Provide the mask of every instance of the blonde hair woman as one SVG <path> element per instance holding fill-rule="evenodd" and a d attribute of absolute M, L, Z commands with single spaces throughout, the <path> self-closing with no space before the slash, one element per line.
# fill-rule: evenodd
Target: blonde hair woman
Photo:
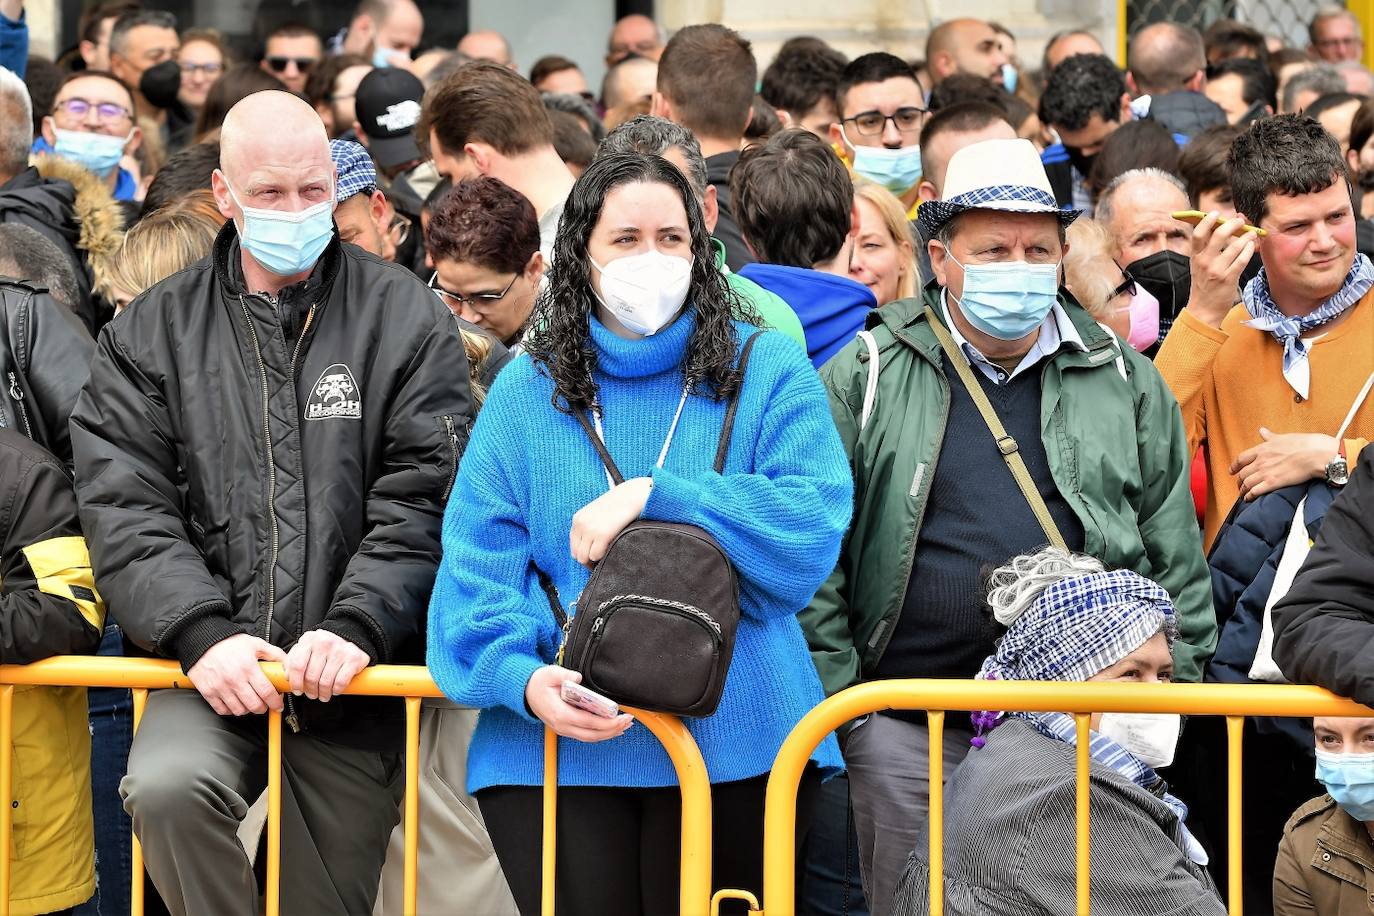
<path fill-rule="evenodd" d="M 1114 245 L 1112 236 L 1102 224 L 1087 218 L 1080 218 L 1068 227 L 1067 236 L 1069 247 L 1064 257 L 1065 286 L 1075 298 L 1096 320 L 1124 338 L 1129 335 L 1131 323 L 1129 313 L 1133 287 L 1124 271 L 1116 262 L 1113 255 Z"/>
<path fill-rule="evenodd" d="M 209 190 L 195 192 L 144 217 L 126 232 L 122 245 L 111 257 L 93 261 L 97 291 L 120 312 L 134 299 L 156 283 L 206 256 L 224 221 Z"/>
<path fill-rule="evenodd" d="M 859 214 L 859 235 L 854 249 L 850 270 L 851 277 L 869 288 L 874 293 L 880 307 L 896 300 L 915 296 L 920 286 L 919 270 L 914 255 L 913 235 L 903 207 L 896 197 L 882 186 L 863 178 L 855 178 L 855 201 Z"/>

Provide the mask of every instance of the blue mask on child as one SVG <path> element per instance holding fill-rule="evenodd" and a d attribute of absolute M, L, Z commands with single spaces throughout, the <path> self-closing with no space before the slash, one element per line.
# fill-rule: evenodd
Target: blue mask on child
<path fill-rule="evenodd" d="M 123 137 L 54 128 L 55 140 L 54 151 L 57 156 L 75 162 L 101 178 L 107 178 L 118 165 L 123 155 L 128 136 Z"/>
<path fill-rule="evenodd" d="M 230 194 L 243 212 L 241 244 L 264 269 L 277 276 L 287 277 L 299 274 L 313 267 L 329 243 L 334 230 L 332 217 L 334 197 L 332 189 L 327 199 L 302 211 L 282 211 L 244 207 L 230 185 Z"/>
<path fill-rule="evenodd" d="M 950 255 L 946 256 L 964 270 L 963 295 L 954 298 L 965 318 L 977 329 L 1000 340 L 1018 340 L 1027 336 L 1044 321 L 1057 300 L 1059 263 L 1037 264 L 1017 261 L 962 265 Z"/>
<path fill-rule="evenodd" d="M 1353 818 L 1362 822 L 1374 822 L 1374 754 L 1334 754 L 1317 749 L 1316 754 L 1316 778 L 1325 785 L 1328 792 L 1340 807 Z"/>

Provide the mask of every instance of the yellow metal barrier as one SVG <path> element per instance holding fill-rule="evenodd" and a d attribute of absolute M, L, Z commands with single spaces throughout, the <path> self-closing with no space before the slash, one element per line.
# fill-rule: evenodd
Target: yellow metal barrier
<path fill-rule="evenodd" d="M 944 680 L 908 680 L 869 683 L 841 692 L 816 707 L 801 720 L 778 752 L 767 787 L 765 809 L 763 909 L 747 891 L 724 890 L 711 894 L 711 799 L 704 759 L 687 729 L 674 717 L 626 709 L 662 741 L 678 772 L 683 802 L 680 908 L 684 916 L 714 913 L 723 899 L 746 899 L 753 912 L 791 916 L 795 911 L 794 888 L 796 795 L 804 767 L 817 745 L 839 726 L 862 715 L 889 709 L 930 710 L 932 914 L 943 913 L 943 778 L 941 742 L 946 710 L 1056 711 L 1074 715 L 1078 731 L 1076 865 L 1078 914 L 1089 914 L 1089 760 L 1087 734 L 1092 712 L 1175 712 L 1187 715 L 1224 716 L 1227 721 L 1230 860 L 1228 866 L 1230 912 L 1242 914 L 1241 867 L 1242 730 L 1245 716 L 1374 716 L 1373 710 L 1315 687 L 1263 685 L 1155 685 Z M 26 666 L 0 666 L 0 801 L 13 798 L 12 711 L 15 685 L 132 688 L 136 728 L 150 689 L 191 688 L 188 677 L 171 661 L 92 657 L 58 657 Z M 361 673 L 348 688 L 348 694 L 401 697 L 406 699 L 406 767 L 404 813 L 404 909 L 415 913 L 418 845 L 418 765 L 420 699 L 441 695 L 424 667 L 376 666 Z M 269 714 L 267 914 L 279 915 L 281 762 L 281 716 Z M 554 895 L 553 841 L 556 836 L 556 743 L 548 741 L 546 759 L 544 912 L 551 915 Z M 10 911 L 12 806 L 0 802 L 0 916 Z M 142 855 L 134 842 L 133 914 L 142 914 Z M 281 665 L 263 662 L 262 669 L 279 691 L 289 689 Z"/>
<path fill-rule="evenodd" d="M 12 704 L 15 685 L 129 688 L 133 690 L 135 731 L 141 719 L 149 690 L 193 687 L 176 662 L 150 659 L 69 656 L 52 658 L 26 666 L 0 665 L 0 916 L 10 916 L 12 805 Z M 710 787 L 699 749 L 682 723 L 672 717 L 626 709 L 663 742 L 678 771 L 683 799 L 682 838 L 682 912 L 705 915 L 710 908 Z M 422 698 L 443 696 L 423 666 L 378 666 L 363 670 L 348 687 L 346 694 L 405 698 L 406 717 L 403 870 L 403 909 L 408 915 L 416 912 L 419 806 L 419 723 Z M 268 785 L 266 914 L 276 916 L 280 914 L 281 713 L 268 713 Z M 143 916 L 143 858 L 136 836 L 133 845 L 131 913 Z M 262 669 L 277 690 L 286 693 L 290 689 L 281 664 L 262 663 Z M 552 912 L 552 858 L 547 863 L 546 912 Z M 552 806 L 547 811 L 545 837 L 553 838 Z"/>
<path fill-rule="evenodd" d="M 681 721 L 673 716 L 622 707 L 622 711 L 632 715 L 658 738 L 668 752 L 678 776 L 682 801 L 681 834 L 680 899 L 679 905 L 681 916 L 706 916 L 708 910 L 714 913 L 717 903 L 711 894 L 711 789 L 704 759 L 693 738 Z M 557 736 L 546 728 L 545 739 L 543 866 L 541 909 L 543 916 L 555 916 L 556 799 L 558 774 Z"/>
<path fill-rule="evenodd" d="M 768 784 L 765 807 L 763 912 L 777 916 L 794 914 L 795 804 L 800 778 L 813 751 L 826 736 L 848 721 L 881 710 L 932 710 L 930 751 L 931 793 L 930 806 L 931 912 L 937 916 L 943 912 L 943 803 L 941 734 L 945 711 L 1003 710 L 1009 712 L 1054 711 L 1074 715 L 1078 729 L 1076 786 L 1078 823 L 1076 841 L 1077 913 L 1089 915 L 1089 747 L 1087 739 L 1090 714 L 1098 712 L 1173 712 L 1189 715 L 1226 716 L 1228 736 L 1229 863 L 1228 872 L 1230 914 L 1243 914 L 1241 891 L 1241 734 L 1245 716 L 1374 716 L 1373 710 L 1315 687 L 1274 685 L 1062 683 L 918 679 L 867 683 L 835 694 L 807 714 L 791 733 L 777 755 Z"/>

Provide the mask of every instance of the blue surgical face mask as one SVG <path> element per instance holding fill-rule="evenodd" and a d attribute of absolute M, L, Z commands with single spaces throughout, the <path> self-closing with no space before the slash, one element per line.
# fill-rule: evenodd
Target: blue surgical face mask
<path fill-rule="evenodd" d="M 1015 67 L 1009 63 L 1003 63 L 1001 70 L 1002 83 L 1008 93 L 1015 93 L 1018 82 L 1018 73 Z"/>
<path fill-rule="evenodd" d="M 1318 749 L 1316 753 L 1316 778 L 1325 785 L 1328 792 L 1341 808 L 1354 819 L 1363 822 L 1374 822 L 1374 754 L 1335 754 Z"/>
<path fill-rule="evenodd" d="M 299 274 L 313 267 L 331 240 L 333 229 L 334 194 L 332 190 L 327 199 L 302 211 L 281 211 L 245 207 L 225 180 L 231 196 L 243 212 L 243 225 L 240 233 L 242 245 L 264 269 L 277 276 L 287 277 Z"/>
<path fill-rule="evenodd" d="M 103 134 L 54 128 L 55 138 L 54 152 L 61 158 L 73 161 L 102 178 L 107 178 L 117 166 L 124 153 L 129 136 L 120 137 Z"/>
<path fill-rule="evenodd" d="M 918 183 L 922 176 L 920 149 L 918 145 L 906 146 L 896 149 L 860 146 L 849 143 L 854 152 L 852 164 L 855 173 L 880 185 L 895 194 L 900 195 L 908 191 Z"/>
<path fill-rule="evenodd" d="M 962 295 L 954 298 L 965 318 L 977 329 L 1000 340 L 1018 340 L 1027 336 L 1044 321 L 1057 300 L 1059 263 L 1039 264 L 1017 261 L 962 265 L 948 253 L 949 259 L 962 268 L 964 275 Z"/>
<path fill-rule="evenodd" d="M 391 49 L 387 48 L 378 43 L 374 43 L 374 52 L 372 56 L 372 64 L 374 68 L 388 68 L 392 66 L 391 55 L 395 52 Z"/>

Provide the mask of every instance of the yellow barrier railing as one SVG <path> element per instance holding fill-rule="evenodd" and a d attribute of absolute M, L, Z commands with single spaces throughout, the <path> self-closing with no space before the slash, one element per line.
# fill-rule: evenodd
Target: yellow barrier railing
<path fill-rule="evenodd" d="M 857 717 L 883 710 L 930 710 L 930 813 L 931 915 L 943 914 L 943 858 L 942 711 L 1002 710 L 1009 712 L 1059 712 L 1074 715 L 1078 730 L 1076 774 L 1077 828 L 1076 844 L 1077 914 L 1089 915 L 1089 718 L 1096 712 L 1161 712 L 1226 716 L 1228 739 L 1228 864 L 1229 912 L 1235 916 L 1244 913 L 1241 892 L 1241 734 L 1245 716 L 1374 716 L 1374 710 L 1315 687 L 1281 685 L 1056 683 L 957 680 L 900 680 L 863 684 L 835 694 L 808 713 L 786 739 L 775 760 L 766 792 L 763 911 L 778 916 L 795 913 L 794 887 L 796 798 L 801 775 L 813 751 L 828 734 Z"/>
<path fill-rule="evenodd" d="M 13 799 L 12 754 L 12 704 L 15 685 L 132 688 L 135 732 L 142 717 L 149 690 L 193 687 L 176 662 L 150 659 L 68 656 L 52 658 L 26 666 L 0 665 L 0 801 Z M 672 717 L 626 709 L 662 741 L 679 774 L 683 801 L 681 886 L 683 913 L 706 913 L 710 898 L 710 786 L 700 751 L 682 723 Z M 346 694 L 404 698 L 406 715 L 403 868 L 403 913 L 417 912 L 419 796 L 419 725 L 422 698 L 443 696 L 423 666 L 378 666 L 366 669 L 347 687 Z M 280 916 L 281 713 L 268 712 L 266 915 Z M 0 808 L 0 916 L 10 914 L 12 805 L 4 802 Z M 546 913 L 552 913 L 553 796 L 556 789 L 556 756 L 548 782 L 545 833 L 549 856 L 546 866 Z M 143 857 L 136 837 L 132 856 L 131 914 L 143 916 Z M 261 663 L 264 672 L 277 690 L 286 693 L 290 689 L 281 664 Z"/>
<path fill-rule="evenodd" d="M 1169 712 L 1226 717 L 1228 741 L 1229 912 L 1241 914 L 1241 797 L 1242 727 L 1245 716 L 1374 716 L 1373 710 L 1315 687 L 1264 685 L 1157 685 L 940 680 L 870 682 L 844 691 L 822 702 L 801 720 L 778 752 L 767 787 L 765 807 L 763 907 L 746 890 L 711 891 L 711 807 L 709 779 L 700 751 L 683 724 L 673 717 L 627 709 L 663 743 L 678 773 L 683 803 L 680 908 L 684 916 L 714 913 L 722 899 L 745 899 L 753 912 L 790 916 L 795 912 L 795 805 L 801 775 L 813 751 L 833 730 L 860 716 L 889 709 L 929 711 L 931 914 L 943 914 L 943 731 L 946 711 L 1001 710 L 1009 712 L 1052 711 L 1074 715 L 1078 731 L 1077 765 L 1076 910 L 1082 916 L 1090 912 L 1088 719 L 1096 712 Z M 25 666 L 0 665 L 0 801 L 13 798 L 12 710 L 15 685 L 132 688 L 136 728 L 150 690 L 192 687 L 174 661 L 94 657 L 59 657 Z M 404 698 L 406 716 L 403 907 L 405 913 L 416 913 L 419 806 L 418 801 L 420 700 L 441 695 L 424 667 L 375 666 L 357 676 L 346 693 Z M 281 715 L 269 712 L 266 914 L 280 913 Z M 553 913 L 557 766 L 556 741 L 546 739 L 544 913 Z M 0 916 L 10 912 L 12 806 L 0 803 Z M 135 840 L 132 913 L 142 916 L 143 861 Z M 289 689 L 281 665 L 263 662 L 262 669 L 279 691 Z"/>

